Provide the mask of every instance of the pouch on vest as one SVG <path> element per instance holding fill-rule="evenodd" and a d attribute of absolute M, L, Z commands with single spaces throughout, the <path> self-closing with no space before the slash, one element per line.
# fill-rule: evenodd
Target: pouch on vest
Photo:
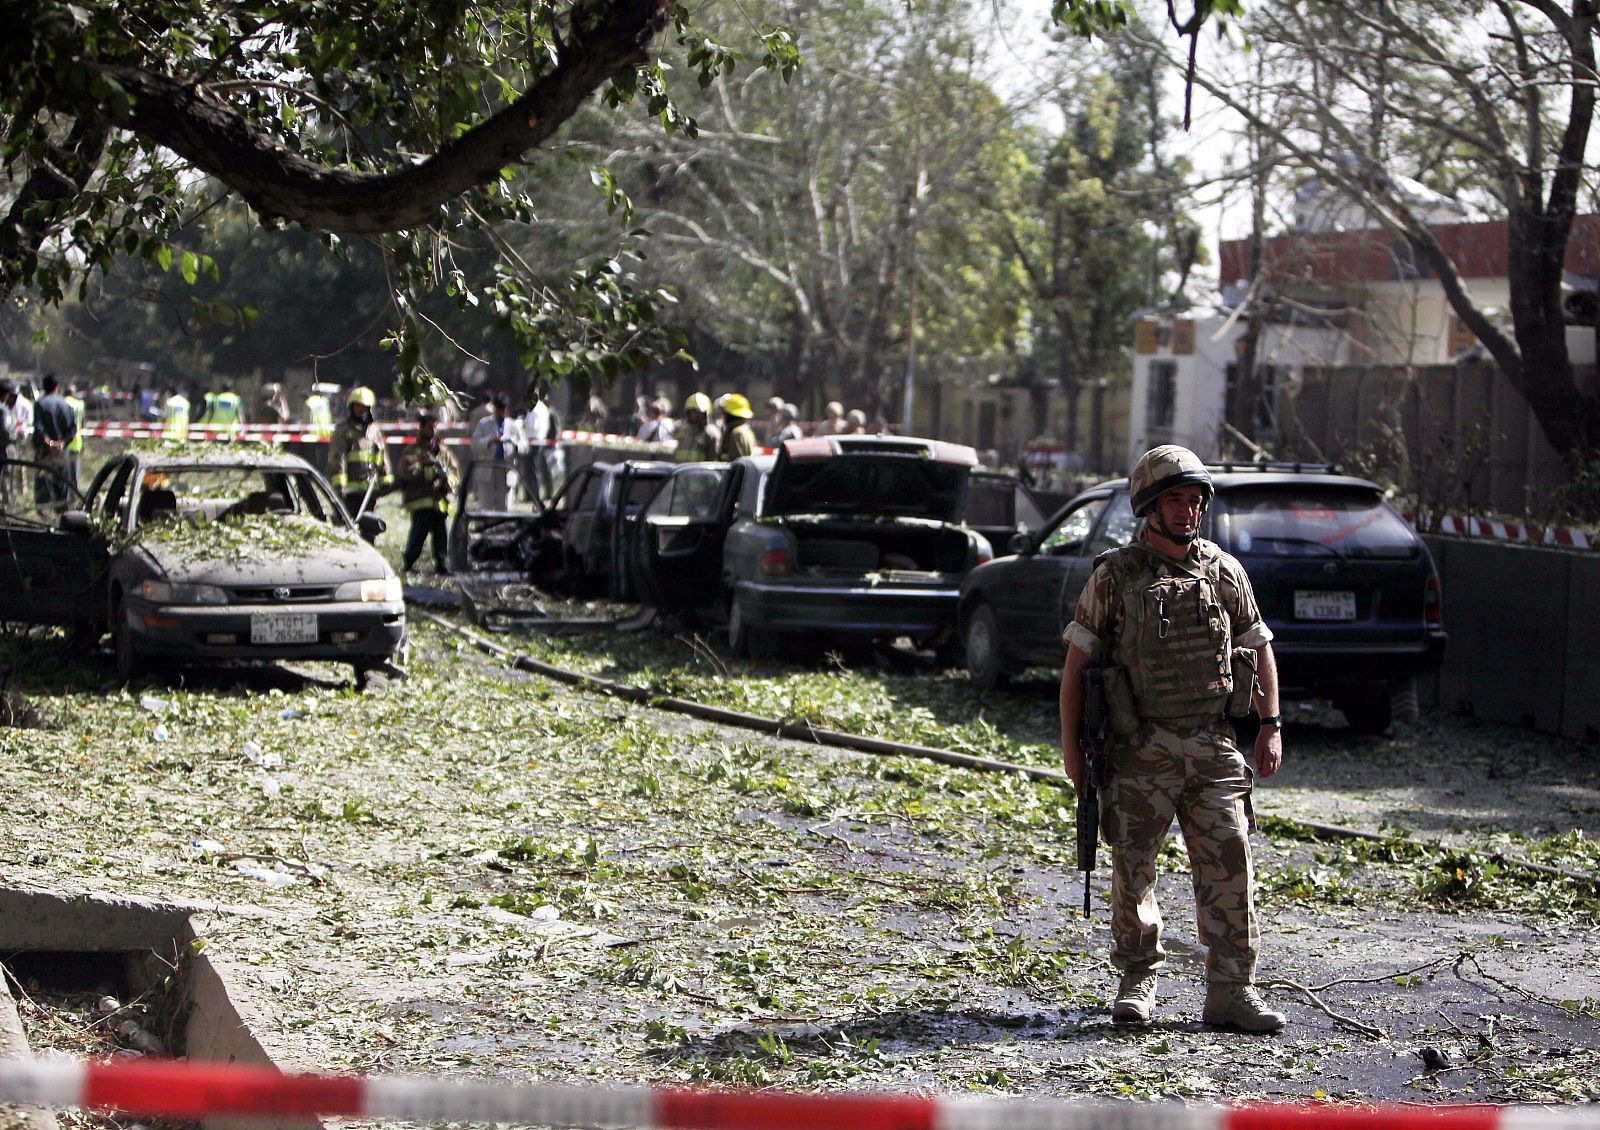
<path fill-rule="evenodd" d="M 1228 700 L 1227 712 L 1230 717 L 1242 718 L 1251 712 L 1259 686 L 1257 675 L 1258 654 L 1253 648 L 1235 647 L 1232 651 L 1232 690 Z"/>
<path fill-rule="evenodd" d="M 1125 646 L 1120 650 L 1140 717 L 1154 720 L 1220 717 L 1232 688 L 1230 652 L 1232 625 L 1211 577 L 1158 577 L 1131 588 L 1124 595 Z"/>
<path fill-rule="evenodd" d="M 1121 667 L 1107 666 L 1104 670 L 1104 681 L 1109 720 L 1113 733 L 1123 737 L 1131 736 L 1138 730 L 1139 716 L 1126 673 Z"/>

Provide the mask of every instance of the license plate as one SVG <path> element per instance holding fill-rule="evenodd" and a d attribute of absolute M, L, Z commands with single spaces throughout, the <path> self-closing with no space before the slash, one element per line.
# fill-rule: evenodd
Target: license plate
<path fill-rule="evenodd" d="M 280 612 L 253 614 L 251 618 L 251 644 L 273 645 L 317 642 L 318 636 L 317 614 L 313 613 L 299 613 Z"/>
<path fill-rule="evenodd" d="M 1356 597 L 1354 591 L 1317 591 L 1297 590 L 1294 594 L 1294 610 L 1296 619 L 1327 621 L 1352 621 L 1356 619 Z"/>

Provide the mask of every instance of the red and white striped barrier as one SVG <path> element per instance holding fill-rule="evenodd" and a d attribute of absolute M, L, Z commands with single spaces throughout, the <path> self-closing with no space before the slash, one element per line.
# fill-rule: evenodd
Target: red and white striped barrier
<path fill-rule="evenodd" d="M 0 1063 L 0 1102 L 56 1107 L 75 1106 L 149 1117 L 192 1119 L 216 1115 L 381 1118 L 431 1122 L 456 1121 L 524 1123 L 555 1127 L 658 1128 L 677 1130 L 1006 1130 L 1591 1130 L 1600 1124 L 1600 1113 L 1580 1107 L 1416 1106 L 1345 1107 L 1320 1104 L 1264 1104 L 1208 1108 L 1175 1104 L 1107 1103 L 1014 1097 L 931 1097 L 892 1093 L 814 1094 L 614 1087 L 551 1086 L 415 1077 L 369 1077 L 284 1074 L 266 1066 L 165 1060 L 102 1063 L 67 1060 L 19 1060 Z"/>
<path fill-rule="evenodd" d="M 284 428 L 247 425 L 236 428 L 225 428 L 190 425 L 185 438 L 190 442 L 229 441 L 279 444 L 329 443 L 332 438 L 305 427 Z M 665 450 L 671 445 L 642 441 L 632 436 L 564 429 L 557 440 L 539 441 L 545 446 L 554 446 L 558 443 L 615 447 L 637 447 L 643 450 Z M 81 430 L 86 437 L 114 439 L 168 439 L 166 429 L 162 424 L 103 422 L 85 424 Z M 380 424 L 387 445 L 408 445 L 416 443 L 415 423 Z M 441 443 L 454 446 L 465 446 L 471 443 L 469 436 L 441 437 Z"/>
<path fill-rule="evenodd" d="M 1531 544 L 1591 550 L 1600 548 L 1600 534 L 1569 527 L 1543 527 L 1527 523 L 1486 519 L 1465 516 L 1447 515 L 1438 518 L 1435 532 L 1446 535 L 1509 541 Z M 1406 521 L 1415 528 L 1419 528 L 1416 514 L 1407 512 L 1404 516 Z"/>

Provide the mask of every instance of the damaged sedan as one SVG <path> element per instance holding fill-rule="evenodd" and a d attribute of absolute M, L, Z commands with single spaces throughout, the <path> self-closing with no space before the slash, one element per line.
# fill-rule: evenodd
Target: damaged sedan
<path fill-rule="evenodd" d="M 302 459 L 252 445 L 220 445 L 206 449 L 134 450 L 102 467 L 78 507 L 54 517 L 7 511 L 0 521 L 0 596 L 7 604 L 6 619 L 67 626 L 88 640 L 110 631 L 117 673 L 125 679 L 145 670 L 150 661 L 199 664 L 221 661 L 330 660 L 350 663 L 361 681 L 371 671 L 392 667 L 406 640 L 401 582 L 380 554 L 365 541 L 383 530 L 383 521 L 370 513 L 353 522 L 323 478 Z"/>

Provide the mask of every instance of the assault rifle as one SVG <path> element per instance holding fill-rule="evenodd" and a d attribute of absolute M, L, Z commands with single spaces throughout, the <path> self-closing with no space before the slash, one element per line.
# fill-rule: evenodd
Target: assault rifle
<path fill-rule="evenodd" d="M 1083 770 L 1076 803 L 1077 843 L 1077 866 L 1084 874 L 1083 914 L 1090 915 L 1090 877 L 1097 865 L 1097 841 L 1099 836 L 1100 796 L 1106 780 L 1106 747 L 1111 732 L 1104 668 L 1088 667 L 1083 670 L 1084 681 L 1078 740 L 1083 759 Z"/>

